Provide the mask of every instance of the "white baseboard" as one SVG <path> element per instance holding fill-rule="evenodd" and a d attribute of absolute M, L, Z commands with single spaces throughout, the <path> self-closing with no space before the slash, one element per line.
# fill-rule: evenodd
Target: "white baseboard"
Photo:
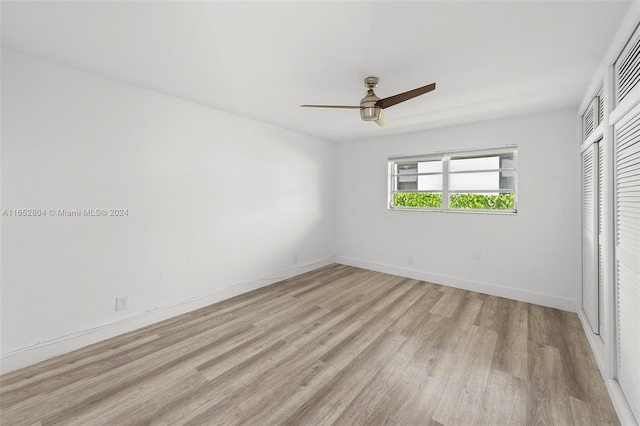
<path fill-rule="evenodd" d="M 594 334 L 591 330 L 591 328 L 583 309 L 579 308 L 577 312 L 579 318 L 581 322 L 582 326 L 595 358 L 598 366 L 603 377 L 606 378 L 606 374 L 604 354 L 604 343 L 599 335 Z"/>
<path fill-rule="evenodd" d="M 634 416 L 630 407 L 622 391 L 618 382 L 614 379 L 606 379 L 605 383 L 615 410 L 622 426 L 638 426 L 639 422 Z"/>
<path fill-rule="evenodd" d="M 451 276 L 431 273 L 423 271 L 357 259 L 340 256 L 336 256 L 335 262 L 342 264 L 400 276 L 443 285 L 491 295 L 559 309 L 572 312 L 576 312 L 578 307 L 577 300 L 503 286 L 478 281 L 463 279 Z"/>
<path fill-rule="evenodd" d="M 164 320 L 210 305 L 250 291 L 270 285 L 275 283 L 334 263 L 334 257 L 329 257 L 321 260 L 285 270 L 273 273 L 273 277 L 265 278 L 226 287 L 210 294 L 204 295 L 131 316 L 114 322 L 104 324 L 94 328 L 83 330 L 2 354 L 0 358 L 0 374 L 4 374 L 72 351 Z"/>
<path fill-rule="evenodd" d="M 625 426 L 637 426 L 638 424 L 624 395 L 617 380 L 608 377 L 605 366 L 606 349 L 600 336 L 591 332 L 590 326 L 582 307 L 578 311 L 578 315 L 581 321 L 583 329 L 587 338 L 599 368 L 615 410 L 622 425 Z"/>

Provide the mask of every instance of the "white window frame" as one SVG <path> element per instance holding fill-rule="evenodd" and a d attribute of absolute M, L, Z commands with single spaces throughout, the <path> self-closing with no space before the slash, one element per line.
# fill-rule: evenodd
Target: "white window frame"
<path fill-rule="evenodd" d="M 419 154 L 395 156 L 388 157 L 388 192 L 387 206 L 388 210 L 443 212 L 494 214 L 517 214 L 518 196 L 518 150 L 517 145 L 508 145 L 501 147 L 497 147 L 477 149 L 457 150 L 444 151 L 425 154 Z M 459 190 L 450 190 L 450 175 L 461 173 L 475 173 L 498 172 L 511 169 L 514 174 L 514 190 L 501 190 L 501 192 L 512 192 L 514 196 L 514 208 L 497 210 L 483 209 L 463 209 L 450 207 L 450 195 L 458 193 L 495 193 L 497 190 L 479 190 L 475 189 Z M 421 162 L 426 161 L 442 161 L 442 172 L 419 173 L 415 176 L 442 174 L 442 190 L 396 190 L 396 180 L 398 176 L 395 172 L 397 164 Z M 466 156 L 470 158 L 476 158 L 512 152 L 514 160 L 514 167 L 482 170 L 450 172 L 450 160 L 457 157 Z M 442 193 L 442 207 L 438 208 L 424 207 L 399 207 L 394 204 L 396 193 Z"/>

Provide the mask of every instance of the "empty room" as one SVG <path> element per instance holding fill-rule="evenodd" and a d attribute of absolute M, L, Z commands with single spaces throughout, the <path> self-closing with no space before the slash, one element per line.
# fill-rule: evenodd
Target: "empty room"
<path fill-rule="evenodd" d="M 0 129 L 1 147 L 0 424 L 5 425 L 539 425 L 639 425 L 640 408 L 640 0 L 492 1 L 10 1 L 0 1 L 1 42 Z"/>

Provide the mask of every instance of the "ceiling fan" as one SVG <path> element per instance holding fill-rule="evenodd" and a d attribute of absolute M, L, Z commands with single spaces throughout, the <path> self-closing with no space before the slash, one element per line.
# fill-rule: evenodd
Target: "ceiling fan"
<path fill-rule="evenodd" d="M 366 95 L 361 101 L 359 106 L 323 105 L 299 105 L 302 107 L 326 108 L 349 109 L 360 109 L 361 118 L 365 121 L 374 121 L 381 126 L 386 126 L 387 122 L 381 110 L 416 97 L 434 90 L 437 85 L 434 83 L 382 99 L 376 96 L 373 89 L 378 86 L 379 79 L 376 77 L 368 77 L 364 79 L 364 84 L 367 89 Z"/>

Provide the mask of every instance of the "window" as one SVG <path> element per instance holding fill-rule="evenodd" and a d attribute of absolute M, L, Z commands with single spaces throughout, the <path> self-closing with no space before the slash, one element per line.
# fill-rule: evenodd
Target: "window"
<path fill-rule="evenodd" d="M 454 151 L 421 155 L 389 157 L 389 209 L 410 209 L 444 211 L 483 212 L 516 212 L 517 204 L 517 147 L 509 147 L 478 151 Z"/>

